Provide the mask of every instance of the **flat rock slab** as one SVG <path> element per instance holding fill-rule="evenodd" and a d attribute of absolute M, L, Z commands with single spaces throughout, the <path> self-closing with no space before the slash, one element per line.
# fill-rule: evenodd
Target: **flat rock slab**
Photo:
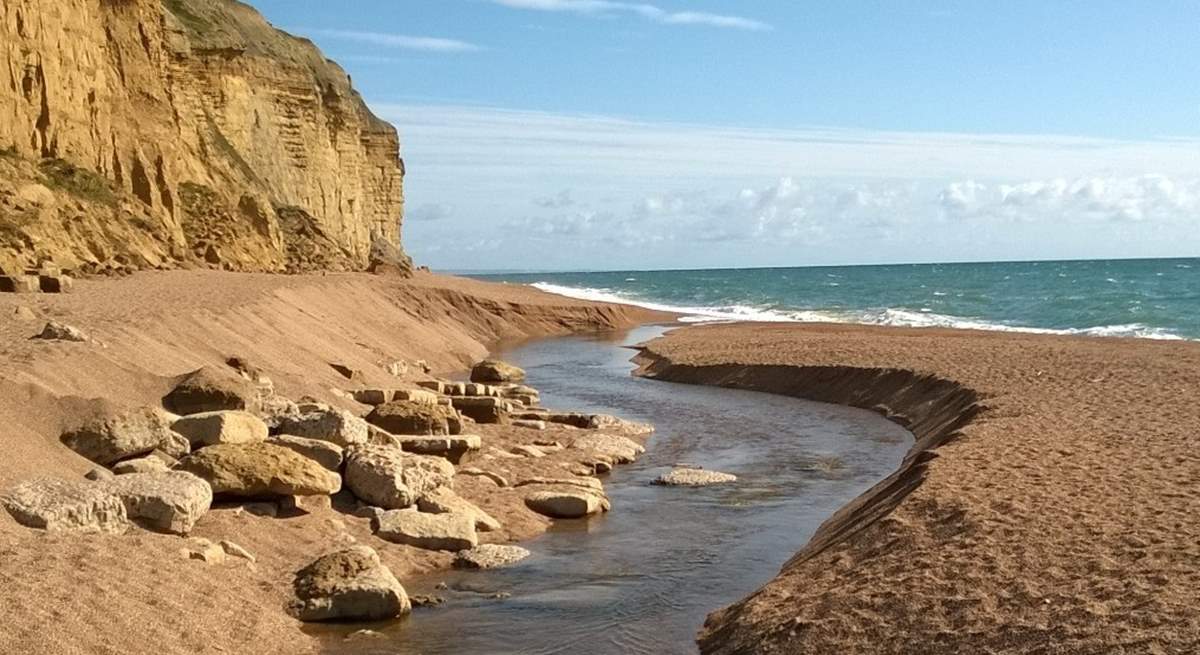
<path fill-rule="evenodd" d="M 431 550 L 457 551 L 473 548 L 478 544 L 474 518 L 465 514 L 435 514 L 419 512 L 414 509 L 386 511 L 379 517 L 376 535 L 388 541 Z"/>
<path fill-rule="evenodd" d="M 344 448 L 354 445 L 367 443 L 369 435 L 367 423 L 361 418 L 345 410 L 324 407 L 316 408 L 301 406 L 302 413 L 297 416 L 282 418 L 278 423 L 278 431 L 283 434 L 327 441 Z"/>
<path fill-rule="evenodd" d="M 247 444 L 221 444 L 204 448 L 182 459 L 176 468 L 195 474 L 209 483 L 214 494 L 243 497 L 310 495 L 330 495 L 341 489 L 341 477 L 313 460 L 282 446 L 263 442 Z"/>
<path fill-rule="evenodd" d="M 135 473 L 118 476 L 111 480 L 100 483 L 106 489 L 120 498 L 124 505 L 129 518 L 139 519 L 142 524 L 153 529 L 178 534 L 188 534 L 197 521 L 209 510 L 213 497 L 213 490 L 206 481 L 186 471 L 167 471 L 154 473 Z"/>
<path fill-rule="evenodd" d="M 248 412 L 233 410 L 203 412 L 182 417 L 172 424 L 172 430 L 187 438 L 193 449 L 225 443 L 251 443 L 265 441 L 268 436 L 268 426 L 263 420 Z"/>
<path fill-rule="evenodd" d="M 104 483 L 46 478 L 39 478 L 19 484 L 2 497 L 0 501 L 17 522 L 28 527 L 39 528 L 49 531 L 74 531 L 119 533 L 125 531 L 130 525 L 125 506 L 120 497 L 108 490 Z"/>
<path fill-rule="evenodd" d="M 407 452 L 417 454 L 444 457 L 454 463 L 459 463 L 466 454 L 480 449 L 482 445 L 482 438 L 477 435 L 465 435 L 461 434 L 453 436 L 415 436 L 411 435 L 394 437 L 394 443 Z"/>
<path fill-rule="evenodd" d="M 110 465 L 121 460 L 148 454 L 157 449 L 176 457 L 188 454 L 190 446 L 185 438 L 171 430 L 171 417 L 165 412 L 153 406 L 129 409 L 111 408 L 103 411 L 83 424 L 63 433 L 60 438 L 66 446 L 90 460 L 100 464 Z"/>
<path fill-rule="evenodd" d="M 348 452 L 345 465 L 346 485 L 359 498 L 367 503 L 387 509 L 398 509 L 408 507 L 416 503 L 417 499 L 436 488 L 450 483 L 455 473 L 453 464 L 442 458 L 410 454 L 395 446 L 377 445 L 364 445 L 353 448 Z"/>
<path fill-rule="evenodd" d="M 499 568 L 512 565 L 530 556 L 531 552 L 524 548 L 514 545 L 482 544 L 471 549 L 458 552 L 453 563 L 456 568 L 469 569 L 488 569 Z"/>
<path fill-rule="evenodd" d="M 376 552 L 367 546 L 358 545 L 322 556 L 298 572 L 293 582 L 295 597 L 290 609 L 295 616 L 303 621 L 368 621 L 389 619 L 411 612 L 411 604 L 404 589 L 387 567 L 381 563 Z"/>
<path fill-rule="evenodd" d="M 705 486 L 733 482 L 737 480 L 737 476 L 731 474 L 694 468 L 677 468 L 654 479 L 651 484 L 670 486 Z"/>
<path fill-rule="evenodd" d="M 553 490 L 535 491 L 525 496 L 525 503 L 528 508 L 540 514 L 553 518 L 571 519 L 580 518 L 609 509 L 607 499 L 600 495 L 583 489 L 578 490 Z"/>
<path fill-rule="evenodd" d="M 645 452 L 644 447 L 631 439 L 620 435 L 597 433 L 589 433 L 575 438 L 568 447 L 574 449 L 591 451 L 610 459 L 615 463 L 631 463 L 640 455 Z"/>

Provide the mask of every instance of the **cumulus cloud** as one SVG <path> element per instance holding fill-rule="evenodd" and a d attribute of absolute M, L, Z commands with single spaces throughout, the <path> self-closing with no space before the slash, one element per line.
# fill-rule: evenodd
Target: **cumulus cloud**
<path fill-rule="evenodd" d="M 636 15 L 655 22 L 672 25 L 698 25 L 754 31 L 763 31 L 773 29 L 771 25 L 762 21 L 740 16 L 690 11 L 668 11 L 657 6 L 645 3 L 622 2 L 610 0 L 491 0 L 495 4 L 519 9 L 599 15 L 626 14 Z"/>
<path fill-rule="evenodd" d="M 999 219 L 1029 222 L 1044 221 L 1120 221 L 1125 222 L 1164 221 L 1200 221 L 1200 179 L 1178 179 L 1159 174 L 1147 174 L 1142 176 L 1057 178 L 1006 183 L 983 184 L 972 180 L 949 184 L 939 196 L 939 203 L 944 216 L 957 219 Z"/>
<path fill-rule="evenodd" d="M 297 30 L 299 33 L 317 35 L 329 38 L 383 47 L 439 53 L 458 53 L 480 51 L 481 47 L 471 43 L 455 39 L 363 31 L 319 28 L 302 28 Z"/>

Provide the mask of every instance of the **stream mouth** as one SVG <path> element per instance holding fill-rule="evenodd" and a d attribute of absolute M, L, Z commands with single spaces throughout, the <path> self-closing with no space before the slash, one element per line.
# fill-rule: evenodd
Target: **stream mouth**
<path fill-rule="evenodd" d="M 510 654 L 669 654 L 698 652 L 694 639 L 706 615 L 749 594 L 777 574 L 781 566 L 832 513 L 896 469 L 913 440 L 906 430 L 868 411 L 748 391 L 666 383 L 633 377 L 628 346 L 656 337 L 667 328 L 645 327 L 622 333 L 557 338 L 525 343 L 496 355 L 525 369 L 547 407 L 613 414 L 657 426 L 642 458 L 603 477 L 613 511 L 584 520 L 559 521 L 543 536 L 521 544 L 534 554 L 512 568 L 484 571 L 446 571 L 402 580 L 410 594 L 437 594 L 447 601 L 438 607 L 416 609 L 410 618 L 387 627 L 367 626 L 383 634 L 378 638 L 327 644 L 327 652 L 359 655 Z M 737 483 L 700 488 L 652 487 L 651 480 L 681 463 L 738 475 Z"/>

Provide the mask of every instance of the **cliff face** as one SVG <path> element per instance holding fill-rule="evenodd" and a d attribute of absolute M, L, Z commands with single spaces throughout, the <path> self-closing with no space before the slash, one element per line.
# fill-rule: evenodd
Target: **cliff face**
<path fill-rule="evenodd" d="M 0 0 L 0 270 L 20 269 L 48 258 L 65 267 L 88 271 L 175 266 L 191 262 L 235 270 L 354 270 L 368 267 L 374 254 L 391 254 L 400 268 L 408 269 L 399 245 L 403 203 L 403 169 L 396 130 L 370 113 L 343 70 L 325 58 L 311 43 L 274 29 L 251 7 L 229 0 Z"/>

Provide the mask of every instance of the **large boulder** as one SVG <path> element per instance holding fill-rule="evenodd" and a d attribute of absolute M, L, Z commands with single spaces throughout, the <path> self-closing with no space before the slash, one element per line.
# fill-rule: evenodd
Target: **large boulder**
<path fill-rule="evenodd" d="M 163 398 L 164 407 L 177 414 L 185 415 L 224 410 L 257 410 L 259 392 L 253 383 L 225 369 L 205 366 L 184 376 L 177 384 L 174 389 Z"/>
<path fill-rule="evenodd" d="M 472 382 L 490 383 L 519 382 L 525 380 L 525 371 L 511 364 L 496 359 L 486 359 L 474 365 L 471 371 L 470 378 Z"/>
<path fill-rule="evenodd" d="M 525 497 L 525 503 L 528 508 L 547 517 L 568 519 L 585 517 L 608 509 L 608 500 L 601 495 L 581 489 L 557 489 L 553 490 L 534 491 Z"/>
<path fill-rule="evenodd" d="M 142 524 L 152 529 L 178 534 L 188 534 L 195 524 L 210 508 L 213 496 L 212 487 L 204 480 L 186 471 L 168 471 L 151 473 L 135 473 L 118 476 L 112 480 L 100 483 L 123 502 L 129 518 L 140 519 Z"/>
<path fill-rule="evenodd" d="M 120 498 L 108 490 L 103 483 L 45 478 L 38 478 L 18 485 L 3 496 L 0 501 L 17 522 L 25 526 L 53 531 L 74 531 L 120 533 L 130 526 L 125 506 Z"/>
<path fill-rule="evenodd" d="M 351 448 L 347 455 L 345 465 L 346 486 L 360 499 L 370 504 L 387 509 L 397 509 L 411 506 L 422 496 L 436 488 L 450 484 L 455 472 L 452 464 L 443 458 L 409 454 L 394 446 L 365 445 Z"/>
<path fill-rule="evenodd" d="M 378 519 L 376 535 L 388 541 L 431 550 L 458 551 L 473 548 L 479 543 L 473 518 L 463 514 L 429 514 L 410 509 L 385 511 Z"/>
<path fill-rule="evenodd" d="M 292 613 L 301 621 L 369 621 L 389 619 L 411 612 L 411 604 L 404 589 L 387 567 L 381 563 L 376 552 L 367 546 L 357 545 L 322 556 L 298 572 L 293 583 L 295 598 L 291 606 Z"/>
<path fill-rule="evenodd" d="M 498 531 L 502 527 L 499 521 L 477 506 L 460 496 L 447 486 L 442 486 L 427 492 L 418 499 L 417 506 L 421 512 L 439 514 L 461 514 L 469 516 L 474 520 L 475 528 L 480 531 Z"/>
<path fill-rule="evenodd" d="M 366 417 L 367 421 L 393 435 L 437 435 L 458 434 L 461 430 L 461 424 L 453 410 L 444 406 L 406 400 L 393 400 L 376 406 Z"/>
<path fill-rule="evenodd" d="M 281 446 L 292 450 L 303 456 L 313 460 L 330 470 L 335 471 L 339 470 L 344 458 L 344 450 L 336 444 L 327 441 L 289 435 L 279 435 L 268 439 L 269 443 Z"/>
<path fill-rule="evenodd" d="M 268 436 L 268 426 L 263 420 L 248 412 L 235 410 L 221 410 L 223 411 L 204 412 L 181 417 L 172 424 L 172 429 L 187 438 L 193 449 L 224 443 L 249 443 L 265 441 Z"/>
<path fill-rule="evenodd" d="M 528 550 L 516 545 L 482 544 L 473 548 L 458 552 L 453 563 L 456 568 L 471 569 L 490 569 L 508 566 L 516 563 L 526 558 L 532 553 Z"/>
<path fill-rule="evenodd" d="M 92 461 L 106 465 L 125 459 L 147 454 L 157 449 L 176 457 L 186 454 L 190 449 L 187 440 L 171 430 L 171 419 L 167 413 L 153 407 L 122 409 L 106 407 L 85 423 L 62 434 L 61 439 L 66 446 Z"/>
<path fill-rule="evenodd" d="M 177 466 L 178 470 L 188 471 L 207 481 L 216 495 L 243 497 L 313 495 L 331 495 L 341 488 L 341 477 L 315 461 L 283 446 L 263 442 L 245 444 L 221 444 L 204 448 L 182 459 Z"/>
<path fill-rule="evenodd" d="M 352 445 L 367 443 L 369 434 L 367 423 L 361 418 L 348 411 L 329 407 L 317 406 L 302 406 L 300 415 L 282 418 L 278 424 L 278 431 L 283 434 L 328 441 L 344 448 Z"/>

